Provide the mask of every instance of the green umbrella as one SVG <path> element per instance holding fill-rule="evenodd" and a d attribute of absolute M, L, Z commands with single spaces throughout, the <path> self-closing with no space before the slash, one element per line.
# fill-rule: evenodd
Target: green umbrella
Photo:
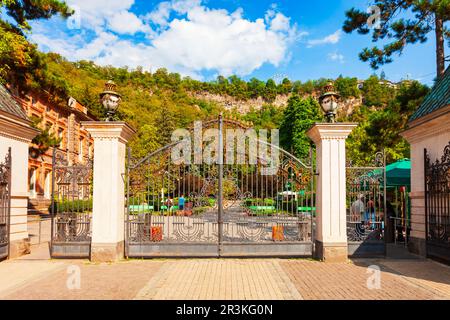
<path fill-rule="evenodd" d="M 405 186 L 409 187 L 411 183 L 411 161 L 408 159 L 403 159 L 387 166 L 386 169 L 387 182 L 387 186 Z"/>
<path fill-rule="evenodd" d="M 388 187 L 399 187 L 403 186 L 410 187 L 411 182 L 411 161 L 408 159 L 403 159 L 396 162 L 386 166 L 386 180 L 387 178 L 386 185 Z M 368 175 L 382 175 L 382 170 L 374 170 Z"/>

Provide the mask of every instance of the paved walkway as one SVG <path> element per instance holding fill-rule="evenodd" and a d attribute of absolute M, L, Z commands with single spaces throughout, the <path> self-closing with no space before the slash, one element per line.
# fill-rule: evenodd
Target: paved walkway
<path fill-rule="evenodd" d="M 367 299 L 371 300 L 386 299 L 450 299 L 450 268 L 431 261 L 421 260 L 354 260 L 347 263 L 335 264 L 327 264 L 309 260 L 254 259 L 250 260 L 227 259 L 179 260 L 132 260 L 111 264 L 95 264 L 85 261 L 20 259 L 0 263 L 0 299 L 149 299 L 226 299 L 274 300 L 283 299 Z M 367 268 L 370 264 L 381 268 L 380 288 L 370 290 L 367 285 L 370 274 Z"/>

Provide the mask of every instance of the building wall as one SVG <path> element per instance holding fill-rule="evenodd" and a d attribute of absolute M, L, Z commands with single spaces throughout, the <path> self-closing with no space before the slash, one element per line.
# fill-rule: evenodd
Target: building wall
<path fill-rule="evenodd" d="M 87 109 L 71 98 L 71 105 L 64 108 L 60 106 L 54 105 L 36 96 L 28 96 L 25 98 L 15 98 L 24 109 L 30 119 L 37 118 L 41 119 L 40 128 L 51 127 L 50 133 L 63 139 L 62 140 L 59 149 L 65 152 L 70 164 L 82 162 L 86 161 L 90 154 L 93 155 L 93 140 L 85 129 L 81 127 L 80 121 L 92 120 L 87 114 Z M 46 153 L 35 158 L 29 157 L 27 182 L 29 195 L 34 208 L 38 211 L 44 211 L 48 204 L 51 194 L 52 153 L 52 149 L 49 149 Z M 35 180 L 35 187 L 32 186 Z"/>
<path fill-rule="evenodd" d="M 424 150 L 426 148 L 432 162 L 442 157 L 444 148 L 450 141 L 450 112 L 448 112 L 424 122 L 410 129 L 402 134 L 408 141 L 411 145 L 411 164 L 412 168 L 411 175 L 411 233 L 410 250 L 415 253 L 426 256 L 426 248 L 425 241 L 426 237 L 425 222 L 425 187 L 424 164 Z"/>
<path fill-rule="evenodd" d="M 4 161 L 9 148 L 11 148 L 12 165 L 11 166 L 11 208 L 10 231 L 10 257 L 13 258 L 24 254 L 29 253 L 29 239 L 27 225 L 27 213 L 28 195 L 27 176 L 29 145 L 30 141 L 38 132 L 30 127 L 26 121 L 22 120 L 13 119 L 0 114 L 0 161 Z"/>

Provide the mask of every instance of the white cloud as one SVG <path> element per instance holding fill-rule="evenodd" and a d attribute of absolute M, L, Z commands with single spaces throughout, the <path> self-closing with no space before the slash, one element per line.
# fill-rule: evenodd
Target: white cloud
<path fill-rule="evenodd" d="M 341 54 L 337 52 L 333 52 L 328 54 L 328 59 L 332 61 L 336 61 L 340 63 L 344 63 L 345 61 L 345 57 Z"/>
<path fill-rule="evenodd" d="M 271 30 L 278 31 L 289 31 L 290 27 L 290 18 L 287 17 L 281 13 L 277 13 L 274 17 L 270 22 L 270 26 Z"/>
<path fill-rule="evenodd" d="M 139 17 L 129 11 L 135 0 L 103 0 L 99 1 L 69 0 L 69 3 L 76 3 L 82 8 L 81 12 L 88 10 L 92 15 L 82 16 L 82 28 L 94 34 L 92 37 L 55 37 L 52 32 L 33 34 L 32 38 L 35 42 L 49 50 L 59 52 L 71 60 L 88 59 L 102 65 L 127 66 L 132 67 L 143 66 L 146 70 L 164 67 L 172 71 L 200 79 L 202 71 L 211 71 L 227 76 L 233 74 L 248 75 L 266 63 L 276 66 L 290 58 L 289 47 L 296 39 L 306 34 L 297 30 L 297 26 L 291 23 L 290 18 L 277 11 L 275 7 L 270 8 L 264 17 L 253 21 L 244 18 L 244 11 L 240 8 L 233 12 L 222 9 L 210 9 L 201 4 L 201 0 L 177 0 L 162 2 L 154 10 L 143 17 Z M 142 31 L 149 39 L 139 42 L 134 39 L 124 39 L 121 34 L 134 34 Z M 151 23 L 156 31 L 152 30 L 147 23 Z"/>
<path fill-rule="evenodd" d="M 170 17 L 170 14 L 172 10 L 172 6 L 170 2 L 161 2 L 155 10 L 149 13 L 145 16 L 145 19 L 157 25 L 163 26 L 163 27 L 167 25 Z"/>
<path fill-rule="evenodd" d="M 308 43 L 307 42 L 309 48 L 313 47 L 314 46 L 326 44 L 335 44 L 339 42 L 342 35 L 342 34 L 341 30 L 338 30 L 332 34 L 327 36 L 322 39 L 309 40 Z"/>
<path fill-rule="evenodd" d="M 149 33 L 151 29 L 149 26 L 144 25 L 142 21 L 133 13 L 126 11 L 121 11 L 111 16 L 108 22 L 109 29 L 120 34 L 134 34 L 138 32 L 145 32 Z"/>
<path fill-rule="evenodd" d="M 129 11 L 136 0 L 67 0 L 68 5 L 75 10 L 76 14 L 80 19 L 80 26 L 85 29 L 95 30 L 98 34 L 108 29 L 119 34 L 133 34 L 137 32 L 150 32 L 150 28 L 144 25 L 143 21 L 133 13 Z"/>

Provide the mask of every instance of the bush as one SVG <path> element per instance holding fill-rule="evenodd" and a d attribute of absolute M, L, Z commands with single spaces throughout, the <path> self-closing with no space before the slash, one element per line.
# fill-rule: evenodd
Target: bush
<path fill-rule="evenodd" d="M 60 201 L 56 201 L 53 203 L 54 207 L 54 212 L 57 213 L 63 213 L 70 212 L 74 213 L 92 212 L 93 203 L 91 198 L 86 200 L 76 200 L 68 201 L 70 200 Z M 50 205 L 49 208 L 49 212 L 52 213 L 52 205 Z"/>

